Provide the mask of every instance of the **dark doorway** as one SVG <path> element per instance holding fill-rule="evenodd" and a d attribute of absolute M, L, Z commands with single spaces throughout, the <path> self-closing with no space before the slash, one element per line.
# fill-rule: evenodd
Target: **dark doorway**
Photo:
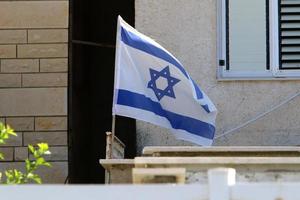
<path fill-rule="evenodd" d="M 117 17 L 120 14 L 129 24 L 134 25 L 134 0 L 112 0 L 108 1 L 92 0 L 70 0 L 70 11 L 69 76 L 69 96 L 68 100 L 69 110 L 69 183 L 104 183 L 104 171 L 99 163 L 99 158 L 105 158 L 105 132 L 111 130 L 111 123 L 112 119 L 111 114 L 113 90 L 115 44 Z M 126 158 L 134 157 L 136 148 L 135 147 L 136 136 L 135 129 L 135 121 L 127 118 L 117 117 L 116 124 L 116 134 L 126 145 Z"/>

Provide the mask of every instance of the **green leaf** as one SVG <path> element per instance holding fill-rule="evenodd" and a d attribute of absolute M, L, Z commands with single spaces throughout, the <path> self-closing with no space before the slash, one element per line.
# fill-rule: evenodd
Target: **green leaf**
<path fill-rule="evenodd" d="M 26 159 L 25 162 L 26 171 L 30 171 L 31 169 L 31 163 L 29 159 Z"/>
<path fill-rule="evenodd" d="M 9 125 L 5 126 L 1 121 L 0 123 L 0 144 L 4 144 L 6 142 L 4 141 L 8 139 L 10 135 L 17 136 L 17 135 L 12 128 L 11 129 Z"/>
<path fill-rule="evenodd" d="M 40 150 L 44 152 L 48 150 L 49 148 L 47 143 L 40 143 L 38 144 L 37 144 Z"/>
<path fill-rule="evenodd" d="M 1 152 L 0 154 L 0 160 L 3 160 L 4 158 L 3 154 Z"/>
<path fill-rule="evenodd" d="M 50 163 L 46 162 L 42 164 L 44 165 L 42 166 L 52 167 L 52 165 Z"/>
<path fill-rule="evenodd" d="M 33 173 L 29 173 L 27 176 L 27 178 L 34 181 L 39 184 L 43 183 L 42 182 L 41 177 L 40 179 L 39 175 Z"/>
<path fill-rule="evenodd" d="M 10 135 L 17 136 L 17 135 L 12 128 L 8 125 L 6 127 L 6 132 Z"/>
<path fill-rule="evenodd" d="M 33 154 L 35 150 L 35 149 L 32 145 L 28 145 L 28 148 L 31 154 L 32 153 Z"/>
<path fill-rule="evenodd" d="M 37 165 L 41 165 L 45 163 L 45 159 L 42 157 L 41 157 L 37 159 L 36 162 Z"/>

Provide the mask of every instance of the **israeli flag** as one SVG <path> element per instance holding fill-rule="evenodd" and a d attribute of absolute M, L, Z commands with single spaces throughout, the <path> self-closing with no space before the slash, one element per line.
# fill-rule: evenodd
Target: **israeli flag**
<path fill-rule="evenodd" d="M 171 129 L 177 138 L 195 143 L 201 145 L 207 146 L 212 144 L 215 132 L 215 127 L 216 109 L 214 105 L 201 89 L 195 83 L 179 61 L 175 57 L 156 42 L 150 38 L 140 33 L 129 25 L 119 16 L 118 23 L 115 68 L 115 78 L 113 108 L 113 115 L 119 115 L 133 118 L 151 123 L 163 127 Z"/>

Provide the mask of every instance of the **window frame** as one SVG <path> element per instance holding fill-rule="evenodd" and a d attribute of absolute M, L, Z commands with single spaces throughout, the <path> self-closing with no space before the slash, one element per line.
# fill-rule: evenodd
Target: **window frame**
<path fill-rule="evenodd" d="M 267 69 L 264 71 L 230 71 L 230 69 L 227 69 L 226 62 L 229 56 L 227 53 L 227 42 L 228 40 L 227 35 L 228 31 L 227 26 L 227 8 L 228 4 L 226 3 L 231 0 L 217 0 L 217 34 L 218 38 L 217 47 L 217 57 L 218 61 L 217 78 L 219 80 L 279 80 L 277 79 L 283 80 L 300 79 L 300 70 L 288 70 L 280 69 L 279 52 L 279 0 L 266 0 L 268 4 L 268 19 L 267 24 L 269 28 L 268 34 L 269 38 L 268 50 L 269 62 L 269 70 Z"/>

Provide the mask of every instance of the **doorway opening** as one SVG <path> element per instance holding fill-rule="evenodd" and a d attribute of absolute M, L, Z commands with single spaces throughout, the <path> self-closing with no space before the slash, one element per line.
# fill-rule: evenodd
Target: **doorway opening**
<path fill-rule="evenodd" d="M 134 25 L 134 0 L 112 0 L 108 1 L 90 0 L 86 1 L 78 0 L 70 0 L 70 17 L 69 40 L 69 70 L 68 115 L 69 147 L 69 183 L 104 183 L 104 170 L 99 163 L 99 158 L 105 158 L 106 132 L 111 130 L 112 118 L 112 105 L 114 74 L 115 44 L 117 20 L 117 16 L 121 15 L 129 24 Z M 126 158 L 131 158 L 135 156 L 136 150 L 136 137 L 135 120 L 122 117 L 117 117 L 116 122 L 116 135 L 126 144 L 125 154 Z"/>

